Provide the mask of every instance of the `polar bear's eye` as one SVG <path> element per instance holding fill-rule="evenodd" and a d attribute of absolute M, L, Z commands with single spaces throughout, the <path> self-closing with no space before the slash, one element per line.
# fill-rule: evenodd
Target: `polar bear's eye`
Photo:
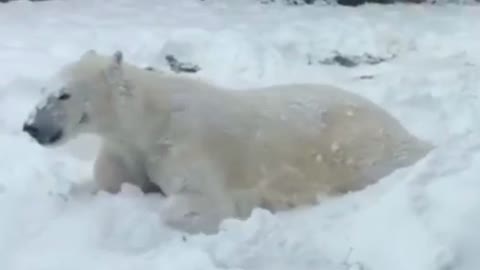
<path fill-rule="evenodd" d="M 62 93 L 58 98 L 60 100 L 66 100 L 70 98 L 70 94 L 66 93 Z"/>

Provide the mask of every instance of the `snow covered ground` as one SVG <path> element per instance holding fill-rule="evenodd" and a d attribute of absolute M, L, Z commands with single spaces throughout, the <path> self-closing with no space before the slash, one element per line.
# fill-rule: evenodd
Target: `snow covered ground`
<path fill-rule="evenodd" d="M 480 268 L 480 109 L 480 6 L 368 6 L 353 8 L 328 6 L 300 7 L 255 4 L 254 0 L 204 1 L 186 0 L 168 1 L 128 0 L 115 1 L 70 0 L 35 3 L 20 1 L 0 6 L 0 270 L 164 269 L 327 270 L 476 270 Z M 366 190 L 328 201 L 316 207 L 278 215 L 258 210 L 246 221 L 227 220 L 218 235 L 185 235 L 165 227 L 158 220 L 155 210 L 158 199 L 127 190 L 116 196 L 102 194 L 94 198 L 51 196 L 66 191 L 69 182 L 88 178 L 96 143 L 90 138 L 79 140 L 61 149 L 42 149 L 20 131 L 22 123 L 40 96 L 41 83 L 62 65 L 91 48 L 107 53 L 122 48 L 128 61 L 167 70 L 164 55 L 171 53 L 179 58 L 199 65 L 203 69 L 195 75 L 239 90 L 251 86 L 310 81 L 335 84 L 370 98 L 399 118 L 413 133 L 436 144 L 437 149 L 415 166 L 397 171 Z M 349 55 L 370 54 L 379 57 L 397 57 L 378 65 L 362 65 L 352 68 L 317 64 L 319 60 L 331 57 L 334 51 Z"/>

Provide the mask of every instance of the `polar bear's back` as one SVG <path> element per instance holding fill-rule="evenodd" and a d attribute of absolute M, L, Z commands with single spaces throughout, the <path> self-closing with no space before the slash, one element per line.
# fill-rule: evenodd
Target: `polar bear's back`
<path fill-rule="evenodd" d="M 239 151 L 248 159 L 243 162 L 244 169 L 250 174 L 241 176 L 249 179 L 250 185 L 255 185 L 263 201 L 272 208 L 281 208 L 313 201 L 318 194 L 336 194 L 360 189 L 375 182 L 397 169 L 413 164 L 425 155 L 431 149 L 430 145 L 414 137 L 394 118 L 378 106 L 364 98 L 330 86 L 298 84 L 249 90 L 240 94 L 257 110 L 255 129 L 249 139 L 248 147 Z M 233 185 L 246 182 L 237 179 Z M 234 165 L 237 169 L 241 162 Z"/>

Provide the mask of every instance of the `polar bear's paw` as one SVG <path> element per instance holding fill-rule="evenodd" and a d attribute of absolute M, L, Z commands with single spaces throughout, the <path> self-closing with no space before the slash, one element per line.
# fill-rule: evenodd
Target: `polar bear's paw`
<path fill-rule="evenodd" d="M 194 234 L 201 233 L 210 234 L 217 233 L 219 225 L 223 219 L 232 214 L 225 208 L 219 207 L 217 201 L 209 197 L 198 194 L 175 194 L 170 196 L 166 199 L 161 212 L 162 218 L 165 223 L 172 228 Z"/>

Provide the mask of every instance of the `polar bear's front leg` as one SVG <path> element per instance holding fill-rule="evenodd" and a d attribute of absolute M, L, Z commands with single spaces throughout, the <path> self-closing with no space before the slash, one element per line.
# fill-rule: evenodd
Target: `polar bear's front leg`
<path fill-rule="evenodd" d="M 126 169 L 126 166 L 121 158 L 113 153 L 103 148 L 100 152 L 96 160 L 94 167 L 94 178 L 98 189 L 113 193 L 117 193 L 120 191 L 122 183 L 132 183 L 133 181 L 131 173 Z"/>
<path fill-rule="evenodd" d="M 94 168 L 94 178 L 98 189 L 113 193 L 118 193 L 121 189 L 122 184 L 129 183 L 138 187 L 145 193 L 163 193 L 161 189 L 155 184 L 148 180 L 145 173 L 140 169 L 135 167 L 134 164 L 130 164 L 121 156 L 111 151 L 106 148 L 102 148 L 96 160 Z"/>
<path fill-rule="evenodd" d="M 192 233 L 214 233 L 223 219 L 236 216 L 236 211 L 235 202 L 225 187 L 225 181 L 222 170 L 216 166 L 214 162 L 208 159 L 208 156 L 204 156 L 201 151 L 194 151 L 194 148 L 187 147 L 183 148 L 178 148 L 163 157 L 160 164 L 154 159 L 149 165 L 149 174 L 151 179 L 164 190 L 167 195 L 165 206 L 162 215 L 165 222 L 175 228 Z"/>

